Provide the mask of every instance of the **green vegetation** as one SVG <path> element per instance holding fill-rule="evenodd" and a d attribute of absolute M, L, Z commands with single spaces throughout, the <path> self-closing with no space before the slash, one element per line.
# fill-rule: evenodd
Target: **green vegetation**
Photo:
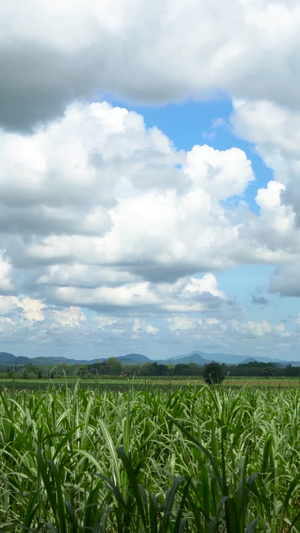
<path fill-rule="evenodd" d="M 299 490 L 300 472 L 300 390 L 256 390 L 248 388 L 236 391 L 219 387 L 207 387 L 169 390 L 165 392 L 159 389 L 138 391 L 130 390 L 126 393 L 82 389 L 77 386 L 72 390 L 67 387 L 58 389 L 50 388 L 46 391 L 2 391 L 0 395 L 0 444 L 1 463 L 0 486 L 0 530 L 27 532 L 47 531 L 60 533 L 107 532 L 113 533 L 216 532 L 226 531 L 232 533 L 259 531 L 273 533 L 300 532 Z"/>
<path fill-rule="evenodd" d="M 204 366 L 204 372 L 203 376 L 206 383 L 210 385 L 217 384 L 219 384 L 223 382 L 226 376 L 226 370 L 224 366 L 216 362 L 213 362 Z"/>
<path fill-rule="evenodd" d="M 180 376 L 185 377 L 203 377 L 207 383 L 207 369 L 217 368 L 219 376 L 243 377 L 247 378 L 254 377 L 272 378 L 273 377 L 300 377 L 300 367 L 289 365 L 285 367 L 279 366 L 274 363 L 268 363 L 250 362 L 237 365 L 226 365 L 213 362 L 202 366 L 192 362 L 185 364 L 181 363 L 174 365 L 163 364 L 155 362 L 147 362 L 143 364 L 123 364 L 116 358 L 109 358 L 102 362 L 98 362 L 82 364 L 68 364 L 64 362 L 48 365 L 27 364 L 13 365 L 0 364 L 0 378 L 9 379 L 23 379 L 28 380 L 41 379 L 56 379 L 60 380 L 64 377 L 84 380 L 97 379 L 101 377 L 130 377 L 146 378 L 153 377 L 157 378 L 164 377 L 172 379 L 176 379 Z"/>
<path fill-rule="evenodd" d="M 179 387 L 186 388 L 190 386 L 202 388 L 204 384 L 203 377 L 189 376 L 150 376 L 146 377 L 114 376 L 94 376 L 85 377 L 80 380 L 80 387 L 84 389 L 95 389 L 99 391 L 116 391 L 125 392 L 132 389 L 139 391 L 159 388 L 165 390 L 173 390 Z M 27 389 L 30 391 L 44 391 L 49 389 L 49 387 L 59 389 L 63 386 L 67 386 L 72 390 L 78 385 L 78 378 L 70 376 L 62 377 L 58 375 L 55 379 L 51 378 L 45 378 L 41 379 L 37 378 L 0 378 L 0 388 L 6 388 L 10 390 L 22 390 Z M 298 378 L 260 376 L 256 377 L 230 376 L 228 374 L 222 384 L 223 387 L 233 389 L 240 389 L 246 386 L 254 388 L 299 388 L 300 384 L 300 379 Z"/>

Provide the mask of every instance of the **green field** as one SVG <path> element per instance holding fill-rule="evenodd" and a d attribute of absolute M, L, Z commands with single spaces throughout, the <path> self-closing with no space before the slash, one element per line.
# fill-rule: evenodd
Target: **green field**
<path fill-rule="evenodd" d="M 102 376 L 98 378 L 90 378 L 79 380 L 75 377 L 71 377 L 52 379 L 18 379 L 0 378 L 0 388 L 39 390 L 45 390 L 49 388 L 60 388 L 63 384 L 73 389 L 79 382 L 81 388 L 92 388 L 108 390 L 116 390 L 125 391 L 133 387 L 138 390 L 147 389 L 153 387 L 167 388 L 187 387 L 191 386 L 196 387 L 203 387 L 204 381 L 202 377 L 186 377 L 180 376 L 164 377 L 138 377 L 132 378 L 122 377 Z M 227 377 L 221 386 L 228 388 L 240 388 L 244 386 L 258 388 L 296 388 L 300 387 L 300 382 L 299 378 L 287 377 Z"/>
<path fill-rule="evenodd" d="M 227 532 L 236 533 L 258 531 L 276 533 L 300 531 L 300 388 L 252 387 L 239 388 L 194 386 L 170 387 L 166 390 L 153 385 L 144 389 L 130 385 L 125 393 L 96 387 L 84 389 L 75 384 L 71 389 L 67 384 L 53 387 L 53 379 L 46 390 L 9 390 L 2 387 L 0 399 L 0 531 L 79 533 L 84 532 L 138 533 Z M 107 379 L 107 386 L 115 385 Z"/>

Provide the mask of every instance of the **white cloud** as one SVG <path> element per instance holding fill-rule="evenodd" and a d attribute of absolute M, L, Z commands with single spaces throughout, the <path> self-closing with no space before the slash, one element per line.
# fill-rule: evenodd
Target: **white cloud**
<path fill-rule="evenodd" d="M 12 272 L 12 267 L 9 261 L 5 258 L 4 254 L 3 254 L 0 249 L 0 292 L 5 293 L 13 291 Z"/>
<path fill-rule="evenodd" d="M 68 306 L 68 305 L 86 307 L 100 312 L 112 310 L 116 313 L 125 309 L 132 314 L 138 312 L 142 314 L 179 312 L 231 313 L 236 314 L 238 310 L 227 297 L 225 293 L 219 290 L 215 276 L 209 273 L 202 278 L 184 277 L 173 283 L 167 282 L 155 283 L 145 282 L 121 284 L 114 286 L 101 286 L 96 288 L 63 286 L 56 286 L 49 295 L 52 300 L 59 305 Z M 100 328 L 113 325 L 104 321 L 100 318 L 98 324 Z"/>
<path fill-rule="evenodd" d="M 286 330 L 283 323 L 270 324 L 267 320 L 255 321 L 248 321 L 240 315 L 239 320 L 229 317 L 225 321 L 223 316 L 221 320 L 214 318 L 200 319 L 183 314 L 181 315 L 174 315 L 166 320 L 170 331 L 178 339 L 183 343 L 189 342 L 193 345 L 199 344 L 203 350 L 215 351 L 231 353 L 236 351 L 241 354 L 251 355 L 251 350 L 255 354 L 266 355 L 270 357 L 277 356 L 280 351 L 285 351 L 289 347 L 291 350 L 292 345 L 298 342 L 298 336 Z M 269 353 L 270 346 L 272 346 L 272 354 Z"/>
<path fill-rule="evenodd" d="M 9 313 L 16 310 L 22 310 L 23 317 L 27 319 L 30 322 L 39 322 L 44 320 L 43 309 L 46 307 L 44 303 L 38 300 L 25 296 L 16 297 L 16 296 L 0 296 L 0 312 Z"/>
<path fill-rule="evenodd" d="M 258 190 L 256 201 L 261 210 L 259 218 L 252 216 L 241 230 L 241 236 L 247 236 L 253 239 L 253 243 L 261 243 L 257 250 L 257 254 L 278 265 L 277 269 L 270 282 L 270 291 L 290 296 L 299 296 L 300 290 L 298 279 L 298 273 L 300 266 L 300 161 L 299 153 L 300 133 L 300 113 L 269 101 L 252 102 L 248 101 L 237 101 L 235 107 L 235 112 L 232 118 L 232 122 L 236 132 L 241 136 L 254 143 L 257 151 L 268 166 L 273 170 L 275 180 L 269 182 L 266 187 Z"/>
<path fill-rule="evenodd" d="M 137 336 L 138 336 L 143 332 L 147 333 L 149 335 L 156 335 L 158 331 L 158 328 L 152 325 L 148 324 L 141 320 L 137 318 L 135 319 L 134 320 L 134 324 L 132 330 L 136 337 Z"/>
<path fill-rule="evenodd" d="M 233 0 L 229 3 L 213 0 L 209 4 L 204 0 L 197 1 L 165 0 L 150 3 L 145 0 L 103 0 L 99 3 L 93 0 L 77 0 L 73 2 L 39 2 L 28 0 L 25 7 L 19 0 L 5 0 L 1 10 L 0 58 L 2 77 L 0 97 L 4 103 L 1 109 L 1 122 L 7 127 L 18 129 L 55 117 L 74 99 L 87 99 L 97 91 L 106 91 L 146 102 L 162 102 L 193 97 L 203 97 L 222 91 L 241 97 L 256 100 L 268 99 L 281 104 L 299 106 L 299 32 L 300 8 L 296 1 L 277 3 L 272 0 L 256 1 Z"/>
<path fill-rule="evenodd" d="M 297 226 L 300 227 L 300 159 L 299 153 L 300 135 L 300 112 L 298 111 L 277 105 L 269 101 L 253 102 L 246 101 L 242 102 L 237 102 L 235 112 L 232 118 L 233 125 L 237 133 L 255 144 L 257 151 L 264 161 L 274 172 L 274 176 L 277 181 L 285 185 L 282 190 L 280 200 L 283 205 L 291 206 L 296 217 Z"/>
<path fill-rule="evenodd" d="M 104 330 L 111 327 L 111 326 L 115 326 L 121 320 L 115 317 L 112 317 L 100 315 L 96 315 L 94 318 L 94 320 L 98 328 Z"/>
<path fill-rule="evenodd" d="M 249 321 L 246 325 L 246 327 L 251 335 L 255 336 L 256 337 L 261 337 L 267 334 L 272 332 L 272 326 L 265 320 L 264 319 L 261 323 L 253 321 Z"/>
<path fill-rule="evenodd" d="M 31 321 L 37 321 L 39 322 L 44 320 L 44 316 L 42 311 L 45 306 L 46 305 L 38 300 L 35 300 L 29 297 L 25 297 L 20 301 L 18 303 L 23 310 L 24 310 L 24 314 L 27 319 Z"/>
<path fill-rule="evenodd" d="M 299 179 L 300 159 L 299 154 L 300 132 L 300 112 L 294 109 L 290 109 L 286 106 L 280 106 L 271 101 L 266 100 L 260 101 L 234 101 L 235 107 L 235 111 L 232 117 L 232 123 L 236 133 L 255 144 L 257 151 L 263 160 L 274 172 L 274 176 L 276 180 L 286 185 L 295 179 Z"/>
<path fill-rule="evenodd" d="M 199 318 L 190 317 L 192 324 L 194 320 L 221 320 L 204 324 L 224 334 L 227 325 L 220 318 L 235 319 L 242 311 L 218 286 L 216 276 L 210 271 L 249 261 L 284 264 L 294 256 L 300 241 L 292 208 L 282 200 L 286 185 L 273 181 L 258 190 L 256 200 L 261 212 L 256 215 L 247 210 L 243 197 L 247 186 L 254 178 L 250 163 L 242 150 L 235 148 L 222 151 L 206 146 L 196 146 L 188 153 L 176 151 L 169 139 L 156 129 L 147 130 L 140 115 L 99 102 L 91 105 L 77 104 L 69 108 L 63 118 L 26 136 L 2 132 L 1 152 L 3 164 L 0 176 L 3 245 L 6 250 L 2 260 L 3 280 L 2 292 L 13 289 L 12 278 L 18 281 L 19 292 L 33 294 L 42 307 L 28 303 L 27 316 L 46 324 L 35 334 L 46 341 L 51 333 L 55 337 L 72 328 L 87 334 L 91 327 L 85 318 L 84 307 L 107 318 L 94 323 L 106 339 L 119 335 L 127 339 L 127 329 L 134 335 L 157 335 L 157 325 L 149 320 L 151 314 L 182 316 L 187 313 L 201 313 Z M 136 324 L 129 326 L 120 317 L 125 311 Z M 226 207 L 226 199 L 237 195 L 236 207 Z M 106 322 L 108 316 L 115 316 L 117 323 Z M 25 310 L 26 300 L 17 305 Z M 204 275 L 196 277 L 195 273 L 203 271 Z M 52 315 L 53 325 L 48 324 Z"/>
<path fill-rule="evenodd" d="M 176 151 L 168 138 L 155 128 L 147 130 L 140 115 L 120 108 L 114 108 L 105 103 L 71 106 L 63 118 L 29 135 L 14 134 L 2 132 L 0 152 L 2 163 L 0 175 L 1 208 L 0 225 L 6 250 L 6 268 L 14 268 L 26 288 L 29 284 L 42 297 L 51 297 L 57 302 L 77 306 L 84 289 L 96 289 L 93 296 L 82 298 L 88 303 L 99 299 L 128 304 L 128 286 L 132 287 L 135 295 L 146 291 L 144 283 L 176 279 L 195 272 L 230 266 L 236 262 L 234 250 L 238 247 L 240 216 L 237 210 L 225 208 L 221 201 L 232 195 L 242 196 L 247 186 L 253 179 L 251 166 L 243 151 L 233 148 L 222 152 L 206 146 L 197 146 L 188 154 Z M 184 170 L 176 167 L 182 162 Z"/>
<path fill-rule="evenodd" d="M 284 185 L 275 181 L 270 181 L 265 188 L 259 188 L 256 197 L 256 203 L 260 208 L 260 212 L 259 216 L 252 215 L 247 218 L 245 222 L 240 228 L 240 236 L 245 239 L 253 242 L 257 250 L 253 250 L 253 257 L 259 253 L 262 261 L 280 262 L 284 262 L 290 259 L 294 259 L 294 255 L 300 252 L 300 233 L 295 224 L 295 214 L 289 205 L 285 205 L 282 201 L 282 192 L 286 190 Z"/>
<path fill-rule="evenodd" d="M 129 340 L 130 341 L 134 341 L 137 339 L 150 338 L 155 336 L 159 332 L 159 328 L 155 326 L 148 321 L 139 318 L 127 317 L 129 316 L 122 317 L 103 315 L 98 315 L 94 317 L 94 322 L 96 323 L 97 329 L 101 331 L 102 338 L 101 341 L 106 341 L 110 339 L 115 341 L 120 338 Z"/>
<path fill-rule="evenodd" d="M 174 316 L 167 319 L 167 321 L 169 325 L 170 330 L 172 333 L 181 334 L 182 331 L 192 331 L 199 327 L 202 323 L 202 319 L 197 319 L 184 315 L 177 315 L 179 316 Z"/>
<path fill-rule="evenodd" d="M 189 179 L 191 179 L 196 190 L 200 188 L 211 195 L 215 201 L 227 199 L 234 195 L 241 196 L 244 192 L 246 187 L 254 178 L 250 162 L 243 151 L 237 148 L 233 148 L 223 151 L 215 150 L 209 146 L 205 145 L 203 146 L 194 146 L 192 150 L 187 154 L 186 162 L 184 169 Z"/>
<path fill-rule="evenodd" d="M 196 278 L 191 278 L 186 285 L 184 291 L 186 293 L 209 293 L 214 296 L 224 299 L 226 299 L 226 294 L 218 289 L 216 277 L 210 273 L 206 273 L 202 279 Z"/>
<path fill-rule="evenodd" d="M 230 334 L 240 344 L 248 338 L 255 339 L 257 350 L 263 350 L 265 339 L 278 340 L 283 351 L 286 347 L 281 323 L 274 326 L 268 321 L 246 321 L 239 306 L 218 287 L 216 271 L 243 263 L 268 263 L 278 266 L 270 282 L 270 291 L 299 297 L 300 239 L 300 143 L 299 43 L 300 6 L 293 0 L 282 3 L 271 0 L 235 0 L 226 4 L 220 0 L 155 1 L 135 0 L 36 1 L 5 0 L 1 8 L 0 61 L 2 77 L 0 91 L 0 212 L 1 252 L 0 259 L 1 327 L 7 339 L 14 337 L 34 339 L 38 342 L 85 341 L 89 335 L 103 344 L 120 335 L 125 343 L 132 336 L 158 339 L 161 332 L 152 316 L 170 317 L 173 332 L 190 331 L 209 348 L 218 340 L 230 349 Z M 101 98 L 105 92 L 146 103 L 160 103 L 228 94 L 236 100 L 232 122 L 235 133 L 251 142 L 265 163 L 274 171 L 274 179 L 259 188 L 255 199 L 260 213 L 251 212 L 245 201 L 248 185 L 253 187 L 254 175 L 249 160 L 241 149 L 216 150 L 209 146 L 195 146 L 187 153 L 175 149 L 169 138 L 156 128 L 146 130 L 142 115 L 104 103 L 86 103 Z M 96 311 L 101 315 L 90 323 L 87 315 Z M 218 120 L 211 125 L 213 130 L 224 123 Z"/>
<path fill-rule="evenodd" d="M 72 306 L 66 309 L 60 310 L 53 310 L 52 313 L 54 320 L 59 324 L 64 327 L 73 328 L 80 326 L 81 322 L 86 322 L 86 317 L 82 310 L 79 308 Z"/>

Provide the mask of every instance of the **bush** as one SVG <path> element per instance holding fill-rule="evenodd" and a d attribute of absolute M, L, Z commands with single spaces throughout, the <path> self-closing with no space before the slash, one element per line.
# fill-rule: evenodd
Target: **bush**
<path fill-rule="evenodd" d="M 203 376 L 206 383 L 210 385 L 214 384 L 218 384 L 222 383 L 225 378 L 226 374 L 226 369 L 225 365 L 221 365 L 221 364 L 216 362 L 212 362 L 204 366 L 204 372 Z"/>

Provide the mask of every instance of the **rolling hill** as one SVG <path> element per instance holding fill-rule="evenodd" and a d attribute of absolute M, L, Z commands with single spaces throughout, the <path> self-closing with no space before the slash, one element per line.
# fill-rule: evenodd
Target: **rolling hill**
<path fill-rule="evenodd" d="M 211 354 L 200 351 L 195 351 L 188 354 L 175 356 L 167 359 L 152 359 L 142 354 L 136 353 L 131 353 L 116 357 L 122 364 L 137 365 L 155 361 L 161 364 L 165 364 L 170 365 L 195 363 L 202 366 L 213 361 L 226 364 L 235 364 L 248 363 L 254 361 L 268 363 L 274 362 L 279 365 L 284 366 L 291 364 L 295 366 L 300 366 L 300 361 L 286 361 L 274 358 L 259 356 L 243 356 L 232 354 L 215 353 Z M 57 365 L 61 363 L 70 364 L 91 364 L 97 362 L 102 362 L 108 357 L 100 357 L 96 359 L 89 360 L 85 359 L 78 360 L 61 356 L 53 357 L 36 357 L 16 356 L 7 352 L 0 352 L 0 364 L 12 366 L 16 365 L 19 366 L 30 364 L 45 366 Z"/>

